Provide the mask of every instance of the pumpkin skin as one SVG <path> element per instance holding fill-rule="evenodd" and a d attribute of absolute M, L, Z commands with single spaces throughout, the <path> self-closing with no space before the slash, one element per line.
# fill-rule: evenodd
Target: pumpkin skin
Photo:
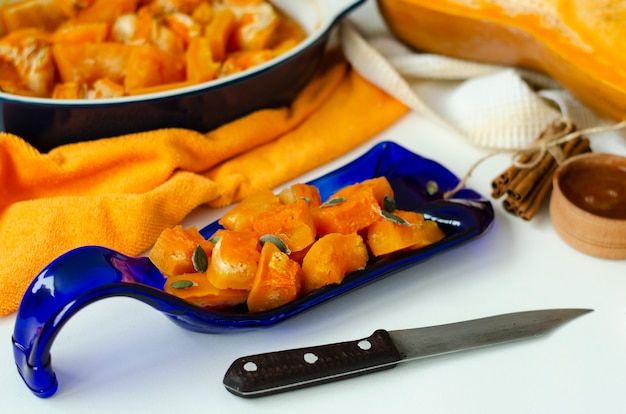
<path fill-rule="evenodd" d="M 625 61 L 621 49 L 607 47 L 607 43 L 581 22 L 572 17 L 572 5 L 565 2 L 543 1 L 545 8 L 552 10 L 549 17 L 538 11 L 523 11 L 513 13 L 500 6 L 507 1 L 488 0 L 469 6 L 465 3 L 453 0 L 432 1 L 428 0 L 377 0 L 382 15 L 390 30 L 398 39 L 419 50 L 464 59 L 531 69 L 545 73 L 560 83 L 600 116 L 619 120 L 626 119 L 626 71 L 617 63 Z M 516 7 L 517 2 L 509 0 L 510 8 Z M 600 3 L 588 7 L 602 8 Z"/>

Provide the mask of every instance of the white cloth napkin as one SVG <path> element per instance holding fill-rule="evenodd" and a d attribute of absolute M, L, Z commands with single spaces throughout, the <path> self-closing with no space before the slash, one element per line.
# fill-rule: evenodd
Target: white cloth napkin
<path fill-rule="evenodd" d="M 598 127 L 609 128 L 615 123 L 599 118 L 554 80 L 540 73 L 503 66 L 485 64 L 426 53 L 418 53 L 401 43 L 385 30 L 379 30 L 365 35 L 360 33 L 350 21 L 346 20 L 341 24 L 340 37 L 346 58 L 361 75 L 412 109 L 454 129 L 472 143 L 480 147 L 497 150 L 519 150 L 528 146 L 553 121 L 560 118 L 566 118 L 573 122 L 579 130 Z M 605 134 L 601 140 L 592 140 L 592 148 L 596 151 L 626 154 L 626 139 L 618 134 L 613 133 L 611 137 Z M 437 105 L 429 101 L 427 94 L 423 93 L 423 88 L 430 80 L 449 84 L 439 96 Z"/>

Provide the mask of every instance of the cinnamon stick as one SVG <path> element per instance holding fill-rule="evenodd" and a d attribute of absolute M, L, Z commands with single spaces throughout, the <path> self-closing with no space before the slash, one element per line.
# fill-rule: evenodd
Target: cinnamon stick
<path fill-rule="evenodd" d="M 529 169 L 527 175 L 514 186 L 508 189 L 507 194 L 515 200 L 522 200 L 533 190 L 533 186 L 545 175 L 556 166 L 556 162 L 551 154 L 546 153 L 540 163 L 535 168 Z M 562 149 L 565 156 L 568 157 L 572 150 L 580 140 L 580 138 L 573 139 L 565 143 Z"/>
<path fill-rule="evenodd" d="M 528 165 L 530 167 L 520 167 L 513 165 L 504 171 L 492 181 L 492 195 L 496 198 L 506 194 L 502 204 L 505 211 L 526 220 L 530 220 L 537 212 L 541 206 L 543 201 L 552 188 L 552 177 L 559 165 L 552 154 L 548 152 L 542 155 L 534 154 L 525 154 L 518 159 L 520 163 Z M 558 146 L 565 159 L 582 153 L 591 151 L 588 138 L 576 137 Z M 536 142 L 553 139 L 565 136 L 575 130 L 574 124 L 558 121 L 551 124 L 541 133 Z M 538 156 L 543 156 L 539 161 Z"/>
<path fill-rule="evenodd" d="M 498 198 L 507 193 L 507 189 L 518 185 L 528 173 L 528 169 L 524 168 L 520 168 L 513 164 L 495 178 L 492 182 L 492 197 Z M 559 120 L 548 125 L 534 141 L 538 142 L 558 136 L 564 136 L 576 129 L 571 123 L 566 123 Z M 522 164 L 529 164 L 535 162 L 536 154 L 527 153 L 520 156 L 518 162 Z"/>
<path fill-rule="evenodd" d="M 521 170 L 515 165 L 511 165 L 492 181 L 492 197 L 498 198 L 505 194 L 508 187 L 513 181 L 520 172 Z M 527 163 L 531 161 L 533 154 L 526 153 L 521 155 L 518 161 L 521 163 Z"/>
<path fill-rule="evenodd" d="M 546 172 L 535 184 L 532 190 L 527 197 L 520 201 L 507 197 L 505 210 L 525 220 L 531 220 L 540 208 L 544 199 L 552 189 L 552 178 L 554 173 L 558 167 L 558 163 L 554 162 Z M 567 158 L 591 151 L 588 138 L 578 138 L 571 141 L 573 145 L 567 147 L 567 152 L 564 145 L 564 153 Z"/>

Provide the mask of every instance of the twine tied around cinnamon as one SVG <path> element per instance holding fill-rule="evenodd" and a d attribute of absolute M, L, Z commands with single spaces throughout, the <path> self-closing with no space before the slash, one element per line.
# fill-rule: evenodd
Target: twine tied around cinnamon
<path fill-rule="evenodd" d="M 490 152 L 474 163 L 459 182 L 456 187 L 444 194 L 444 200 L 453 197 L 465 184 L 475 169 L 486 160 L 494 156 L 505 153 L 513 153 L 512 165 L 492 180 L 492 197 L 497 199 L 506 194 L 503 204 L 505 211 L 529 221 L 535 214 L 541 205 L 542 201 L 552 188 L 552 177 L 554 172 L 560 164 L 570 157 L 591 151 L 589 140 L 585 135 L 622 129 L 626 127 L 626 120 L 613 124 L 577 130 L 573 122 L 566 118 L 560 118 L 549 124 L 533 143 L 524 148 L 510 149 L 501 149 Z"/>

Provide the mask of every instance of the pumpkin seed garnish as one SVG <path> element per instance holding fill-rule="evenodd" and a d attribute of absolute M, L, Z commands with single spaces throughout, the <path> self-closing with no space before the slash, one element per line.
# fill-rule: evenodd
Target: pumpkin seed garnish
<path fill-rule="evenodd" d="M 311 200 L 309 197 L 301 197 L 302 201 L 303 200 L 308 204 L 310 204 Z"/>
<path fill-rule="evenodd" d="M 385 211 L 381 210 L 380 215 L 387 220 L 391 221 L 396 224 L 403 225 L 410 225 L 410 223 L 401 217 L 395 214 Z"/>
<path fill-rule="evenodd" d="M 386 194 L 383 199 L 382 206 L 384 211 L 391 213 L 396 210 L 396 203 L 394 199 L 388 195 Z"/>
<path fill-rule="evenodd" d="M 431 180 L 427 182 L 426 187 L 427 192 L 429 195 L 433 195 L 439 191 L 437 182 Z"/>
<path fill-rule="evenodd" d="M 171 283 L 170 286 L 175 289 L 186 289 L 195 286 L 195 283 L 189 280 L 178 280 Z"/>
<path fill-rule="evenodd" d="M 206 253 L 202 247 L 199 244 L 194 251 L 192 257 L 192 261 L 194 268 L 198 272 L 206 272 L 208 265 L 208 258 Z"/>
<path fill-rule="evenodd" d="M 271 234 L 265 234 L 259 238 L 259 240 L 262 246 L 267 242 L 268 242 L 272 243 L 277 246 L 279 250 L 288 255 L 292 252 L 290 250 L 284 241 L 279 237 L 275 235 Z"/>
<path fill-rule="evenodd" d="M 209 239 L 208 240 L 208 241 L 214 244 L 217 244 L 221 237 L 220 235 L 217 235 Z"/>
<path fill-rule="evenodd" d="M 346 199 L 342 197 L 336 197 L 338 198 L 333 198 L 326 201 L 319 206 L 322 207 L 328 207 L 337 205 L 342 203 L 346 201 Z"/>

